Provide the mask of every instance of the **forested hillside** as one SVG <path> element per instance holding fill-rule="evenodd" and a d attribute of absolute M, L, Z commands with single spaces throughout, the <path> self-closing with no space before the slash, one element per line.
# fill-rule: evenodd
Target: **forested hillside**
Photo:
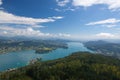
<path fill-rule="evenodd" d="M 7 72 L 1 73 L 0 78 L 0 80 L 120 80 L 120 60 L 115 58 L 105 56 L 98 54 L 93 54 L 86 52 L 77 52 L 67 57 L 55 60 L 50 61 L 40 62 L 39 61 L 34 64 L 29 65 L 25 67 L 21 68 L 20 69 Z"/>
<path fill-rule="evenodd" d="M 120 43 L 115 43 L 103 41 L 99 40 L 101 41 L 91 41 L 84 43 L 85 47 L 86 47 L 91 50 L 96 52 L 102 54 L 109 56 L 112 56 L 120 59 Z"/>
<path fill-rule="evenodd" d="M 47 52 L 54 50 L 58 48 L 67 48 L 67 44 L 64 42 L 57 40 L 58 41 L 54 40 L 32 40 L 28 41 L 30 40 L 25 41 L 17 40 L 18 41 L 14 40 L 1 40 L 0 38 L 0 54 L 11 52 L 17 51 L 28 50 L 35 50 L 37 54 L 38 53 L 42 53 Z"/>

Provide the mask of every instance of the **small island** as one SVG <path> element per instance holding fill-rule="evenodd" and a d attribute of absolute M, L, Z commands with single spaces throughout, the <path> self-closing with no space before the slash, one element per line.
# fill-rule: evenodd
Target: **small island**
<path fill-rule="evenodd" d="M 45 48 L 40 48 L 35 50 L 35 53 L 44 54 L 44 53 L 48 53 L 56 49 L 57 48 L 51 48 L 43 47 Z"/>
<path fill-rule="evenodd" d="M 35 51 L 35 53 L 41 54 L 48 53 L 52 51 L 58 49 L 56 48 L 60 48 L 67 49 L 68 48 L 67 44 L 62 44 L 64 45 L 58 46 L 54 47 L 56 46 L 50 47 L 37 48 Z"/>

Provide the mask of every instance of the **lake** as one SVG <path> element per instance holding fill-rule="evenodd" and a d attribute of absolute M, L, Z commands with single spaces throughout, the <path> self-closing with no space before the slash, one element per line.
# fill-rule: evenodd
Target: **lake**
<path fill-rule="evenodd" d="M 87 51 L 91 52 L 91 50 L 90 50 L 85 47 L 84 46 L 82 43 L 76 42 L 69 42 L 68 45 L 68 49 L 65 49 L 59 48 L 51 52 L 43 54 L 36 54 L 34 50 L 19 51 L 17 52 L 10 52 L 6 54 L 1 54 L 0 57 L 0 71 L 4 71 L 11 68 L 16 68 L 24 66 L 28 64 L 30 60 L 38 58 L 42 58 L 43 61 L 56 59 L 61 58 L 62 58 L 69 55 L 74 52 L 81 51 Z"/>

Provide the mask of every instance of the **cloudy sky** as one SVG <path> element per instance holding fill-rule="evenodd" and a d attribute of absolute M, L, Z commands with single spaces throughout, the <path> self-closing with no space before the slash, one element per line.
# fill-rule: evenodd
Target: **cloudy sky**
<path fill-rule="evenodd" d="M 92 39 L 120 39 L 120 0 L 0 0 L 0 36 L 12 37 L 17 36 L 33 37 L 42 38 L 58 38 L 73 39 L 82 40 L 87 39 L 85 40 Z"/>

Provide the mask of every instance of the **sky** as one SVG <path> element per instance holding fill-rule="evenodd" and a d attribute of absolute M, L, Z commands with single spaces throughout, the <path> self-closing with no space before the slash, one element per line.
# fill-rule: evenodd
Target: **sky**
<path fill-rule="evenodd" d="M 0 36 L 9 37 L 23 36 L 26 37 L 45 38 L 56 38 L 65 39 L 84 40 L 103 39 L 120 39 L 120 0 L 0 0 Z"/>

